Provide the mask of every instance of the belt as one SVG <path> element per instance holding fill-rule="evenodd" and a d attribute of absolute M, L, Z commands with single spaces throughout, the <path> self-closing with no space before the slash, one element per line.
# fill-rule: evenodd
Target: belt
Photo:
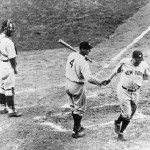
<path fill-rule="evenodd" d="M 140 88 L 136 89 L 129 89 L 123 86 L 122 87 L 122 88 L 130 92 L 135 92 Z"/>
<path fill-rule="evenodd" d="M 79 84 L 83 85 L 85 83 L 83 82 L 73 81 L 68 78 L 67 78 L 69 81 Z"/>
<path fill-rule="evenodd" d="M 8 60 L 0 60 L 3 62 L 8 62 Z"/>
<path fill-rule="evenodd" d="M 72 81 L 74 82 L 78 84 L 79 84 L 83 85 L 84 83 L 85 82 L 80 82 Z"/>

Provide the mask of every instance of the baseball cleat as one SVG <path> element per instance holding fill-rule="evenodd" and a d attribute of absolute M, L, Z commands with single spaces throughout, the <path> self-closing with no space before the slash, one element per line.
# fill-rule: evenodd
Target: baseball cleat
<path fill-rule="evenodd" d="M 122 133 L 121 133 L 119 134 L 118 135 L 118 140 L 123 141 L 127 141 L 124 137 Z"/>
<path fill-rule="evenodd" d="M 8 117 L 18 117 L 22 116 L 22 114 L 17 112 L 12 112 L 14 113 L 10 113 L 9 112 Z"/>
<path fill-rule="evenodd" d="M 0 114 L 4 114 L 8 113 L 8 111 L 5 107 L 3 110 L 0 110 Z"/>
<path fill-rule="evenodd" d="M 80 132 L 73 133 L 72 136 L 73 138 L 77 138 L 85 136 L 85 133 L 82 131 L 78 131 Z"/>
<path fill-rule="evenodd" d="M 120 124 L 117 124 L 115 119 L 114 123 L 115 127 L 115 129 L 114 129 L 117 134 L 120 134 Z"/>

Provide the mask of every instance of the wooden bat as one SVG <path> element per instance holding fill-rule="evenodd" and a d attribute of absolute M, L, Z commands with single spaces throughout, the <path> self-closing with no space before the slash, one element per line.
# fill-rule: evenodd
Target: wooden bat
<path fill-rule="evenodd" d="M 77 52 L 77 50 L 67 43 L 61 39 L 60 38 L 58 42 L 67 48 L 75 52 Z M 85 56 L 85 59 L 91 62 L 93 61 L 87 56 Z"/>

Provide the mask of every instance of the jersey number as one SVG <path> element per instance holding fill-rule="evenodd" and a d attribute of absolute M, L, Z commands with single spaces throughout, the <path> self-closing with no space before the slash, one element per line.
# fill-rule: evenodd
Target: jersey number
<path fill-rule="evenodd" d="M 71 69 L 73 67 L 73 63 L 75 59 L 74 59 L 70 61 Z"/>

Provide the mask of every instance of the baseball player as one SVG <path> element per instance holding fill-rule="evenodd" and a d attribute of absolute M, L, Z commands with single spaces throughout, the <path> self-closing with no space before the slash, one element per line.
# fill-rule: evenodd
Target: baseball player
<path fill-rule="evenodd" d="M 150 75 L 150 72 L 148 64 L 144 61 L 142 52 L 140 51 L 134 51 L 132 55 L 132 58 L 125 58 L 122 60 L 120 62 L 117 66 L 113 71 L 109 78 L 106 80 L 104 80 L 103 85 L 107 85 L 112 79 L 115 76 L 120 73 L 121 73 L 120 81 L 117 87 L 117 92 L 118 98 L 120 103 L 121 113 L 117 120 L 116 119 L 114 123 L 115 127 L 115 131 L 118 135 L 118 139 L 122 141 L 126 141 L 126 140 L 123 135 L 123 133 L 126 128 L 130 122 L 137 109 L 137 105 L 139 100 L 139 96 L 140 88 L 142 87 L 143 81 L 144 80 L 148 79 Z"/>
<path fill-rule="evenodd" d="M 8 116 L 11 117 L 17 117 L 21 116 L 21 114 L 16 112 L 14 105 L 14 94 L 15 78 L 15 74 L 17 74 L 16 65 L 16 50 L 14 44 L 11 39 L 11 36 L 13 36 L 15 30 L 15 26 L 12 20 L 8 19 L 2 23 L 2 32 L 0 35 L 0 113 L 3 114 L 8 113 Z"/>
<path fill-rule="evenodd" d="M 70 107 L 72 108 L 72 114 L 74 122 L 74 126 L 73 129 L 74 133 L 72 135 L 73 138 L 76 138 L 81 137 L 85 135 L 84 130 L 85 129 L 82 125 L 81 127 L 81 120 L 86 109 L 86 102 L 87 102 L 86 98 L 85 83 L 88 82 L 96 85 L 101 86 L 101 81 L 98 79 L 92 76 L 89 66 L 89 65 L 85 58 L 89 53 L 93 47 L 88 43 L 90 42 L 81 42 L 79 46 L 79 52 L 74 52 L 69 55 L 67 60 L 66 67 L 66 92 L 68 95 L 70 99 L 71 103 Z"/>

